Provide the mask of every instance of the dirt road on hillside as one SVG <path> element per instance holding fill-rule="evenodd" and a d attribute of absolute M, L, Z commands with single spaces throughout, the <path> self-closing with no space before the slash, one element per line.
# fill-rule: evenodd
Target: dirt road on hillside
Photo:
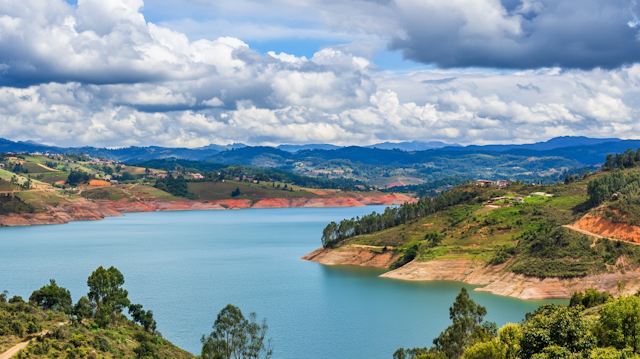
<path fill-rule="evenodd" d="M 31 340 L 35 339 L 35 337 L 40 336 L 46 335 L 49 331 L 45 330 L 41 332 L 34 335 L 33 337 L 29 338 L 22 342 L 10 348 L 6 351 L 2 353 L 0 353 L 0 359 L 9 359 L 15 355 L 22 349 L 26 348 Z"/>

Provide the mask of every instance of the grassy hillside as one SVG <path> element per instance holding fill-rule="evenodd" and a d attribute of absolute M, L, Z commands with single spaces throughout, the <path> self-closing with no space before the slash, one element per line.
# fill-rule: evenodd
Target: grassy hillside
<path fill-rule="evenodd" d="M 51 206 L 55 207 L 61 204 L 68 203 L 70 202 L 69 199 L 59 193 L 62 191 L 53 192 L 45 191 L 23 191 L 15 194 L 15 196 L 34 207 L 36 212 L 41 212 L 45 210 L 46 206 Z"/>
<path fill-rule="evenodd" d="M 20 187 L 16 185 L 4 180 L 0 180 L 0 191 L 10 191 L 19 190 L 20 188 Z"/>
<path fill-rule="evenodd" d="M 151 358 L 194 358 L 193 355 L 175 346 L 161 337 L 150 334 L 138 325 L 124 317 L 120 317 L 117 324 L 104 328 L 98 328 L 92 320 L 85 320 L 81 322 L 61 312 L 53 310 L 45 310 L 14 298 L 14 303 L 0 303 L 0 353 L 27 339 L 32 338 L 27 347 L 14 357 L 18 359 L 29 358 L 121 358 L 144 357 L 138 353 L 147 354 Z M 143 353 L 140 348 L 146 349 L 153 353 Z"/>
<path fill-rule="evenodd" d="M 4 164 L 4 169 L 0 168 L 0 192 L 16 191 L 14 200 L 5 200 L 2 209 L 3 214 L 23 212 L 44 212 L 53 207 L 81 200 L 99 201 L 145 201 L 154 200 L 173 201 L 186 199 L 209 201 L 232 199 L 248 199 L 254 201 L 269 198 L 290 198 L 303 197 L 307 198 L 345 196 L 378 195 L 382 194 L 352 180 L 338 180 L 303 176 L 279 169 L 267 170 L 255 167 L 222 165 L 203 162 L 159 160 L 146 162 L 143 167 L 93 159 L 83 154 L 53 155 L 38 155 L 18 154 L 7 156 L 0 155 L 0 163 Z M 252 181 L 235 181 L 236 178 L 248 178 Z M 149 165 L 157 165 L 162 168 L 154 168 Z"/>
<path fill-rule="evenodd" d="M 142 305 L 132 304 L 128 298 L 128 292 L 121 287 L 125 282 L 123 274 L 114 267 L 106 268 L 98 267 L 86 281 L 90 291 L 74 304 L 69 291 L 57 285 L 55 280 L 33 292 L 27 301 L 17 295 L 8 299 L 6 291 L 0 294 L 0 354 L 12 349 L 16 359 L 33 358 L 148 358 L 152 359 L 167 358 L 193 358 L 193 355 L 175 346 L 161 336 L 160 332 L 156 330 L 157 325 L 150 310 L 144 310 Z M 128 319 L 123 313 L 127 308 L 132 320 Z M 27 345 L 21 349 L 20 343 Z"/>
<path fill-rule="evenodd" d="M 456 187 L 455 191 L 474 192 L 474 198 L 404 224 L 370 234 L 351 237 L 339 245 L 359 244 L 381 247 L 392 246 L 393 250 L 403 254 L 396 267 L 414 259 L 419 262 L 440 259 L 468 258 L 494 264 L 507 263 L 507 270 L 521 274 L 539 276 L 570 277 L 602 272 L 614 267 L 622 256 L 628 265 L 640 266 L 640 246 L 620 241 L 593 238 L 562 226 L 572 224 L 588 213 L 613 213 L 620 222 L 637 223 L 639 211 L 637 196 L 627 196 L 618 200 L 609 200 L 599 206 L 592 206 L 587 188 L 589 182 L 611 175 L 607 173 L 598 173 L 570 183 L 542 186 L 513 183 L 505 188 L 490 187 L 485 188 L 474 185 L 464 185 Z M 521 198 L 522 202 L 507 200 L 491 201 L 497 197 Z M 637 167 L 623 172 L 628 175 L 639 172 Z M 532 195 L 536 192 L 543 192 L 549 196 Z"/>
<path fill-rule="evenodd" d="M 234 198 L 239 199 L 249 199 L 254 200 L 264 198 L 280 198 L 303 197 L 318 197 L 314 193 L 304 190 L 300 187 L 291 185 L 286 186 L 294 191 L 284 190 L 284 184 L 279 183 L 275 185 L 281 188 L 272 187 L 272 183 L 267 183 L 263 182 L 259 184 L 233 181 L 227 181 L 223 182 L 196 182 L 188 183 L 188 187 L 189 191 L 197 195 L 200 200 L 215 200 L 230 199 Z M 239 196 L 232 196 L 232 192 L 237 189 L 241 190 Z"/>

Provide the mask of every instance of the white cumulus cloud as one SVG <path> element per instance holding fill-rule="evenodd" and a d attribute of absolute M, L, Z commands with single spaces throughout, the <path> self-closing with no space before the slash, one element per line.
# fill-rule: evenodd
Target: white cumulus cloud
<path fill-rule="evenodd" d="M 274 52 L 259 54 L 238 38 L 229 36 L 191 41 L 184 33 L 146 21 L 140 12 L 142 0 L 80 0 L 76 8 L 60 0 L 7 0 L 0 3 L 0 137 L 64 145 L 125 146 L 132 145 L 201 146 L 213 143 L 244 142 L 248 144 L 310 143 L 359 144 L 405 140 L 438 140 L 468 144 L 538 141 L 561 135 L 636 138 L 639 134 L 640 65 L 632 64 L 609 70 L 596 68 L 592 70 L 549 68 L 518 71 L 468 70 L 427 70 L 401 74 L 383 71 L 364 58 L 340 50 L 340 46 L 322 49 L 309 58 Z M 519 8 L 508 10 L 497 1 L 484 0 L 467 7 L 462 0 L 448 2 L 403 0 L 394 3 L 396 7 L 440 13 L 466 19 L 460 33 L 480 39 L 521 36 L 526 17 L 546 11 L 537 1 L 524 1 Z M 382 25 L 366 22 L 392 2 L 368 2 L 364 15 L 342 25 L 345 31 L 356 23 L 372 32 L 383 31 Z M 346 9 L 350 3 L 327 2 L 330 9 Z M 409 39 L 411 35 L 395 29 L 388 36 Z"/>

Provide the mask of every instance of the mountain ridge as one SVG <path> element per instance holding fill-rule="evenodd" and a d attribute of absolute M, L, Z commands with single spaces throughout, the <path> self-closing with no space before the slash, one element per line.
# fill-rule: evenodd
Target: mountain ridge
<path fill-rule="evenodd" d="M 355 162 L 370 162 L 372 158 L 376 158 L 376 164 L 405 163 L 413 163 L 435 156 L 456 156 L 456 153 L 509 154 L 521 156 L 556 156 L 578 161 L 587 165 L 593 165 L 593 158 L 603 158 L 607 153 L 621 152 L 630 147 L 640 147 L 640 140 L 625 140 L 614 138 L 596 138 L 563 136 L 554 138 L 548 141 L 528 144 L 494 145 L 472 145 L 468 146 L 448 145 L 442 142 L 426 142 L 418 141 L 395 143 L 386 142 L 377 145 L 363 146 L 336 146 L 328 144 L 261 146 L 250 146 L 240 143 L 228 145 L 212 145 L 196 148 L 173 148 L 156 146 L 142 147 L 135 146 L 113 149 L 88 146 L 80 147 L 62 147 L 45 145 L 31 141 L 13 141 L 0 138 L 0 152 L 86 153 L 87 155 L 123 161 L 140 161 L 172 158 L 194 160 L 214 160 L 226 163 L 252 163 L 258 157 L 263 160 L 270 158 L 278 161 L 266 161 L 268 167 L 272 167 L 285 160 L 299 160 L 308 158 L 337 159 L 348 159 Z M 418 150 L 407 150 L 407 148 L 425 148 L 429 146 L 444 146 Z"/>

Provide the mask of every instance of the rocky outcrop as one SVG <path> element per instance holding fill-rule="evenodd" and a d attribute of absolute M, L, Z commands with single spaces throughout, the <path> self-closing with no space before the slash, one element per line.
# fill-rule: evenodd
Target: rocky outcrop
<path fill-rule="evenodd" d="M 417 199 L 404 195 L 391 194 L 387 195 L 346 197 L 348 196 L 332 197 L 317 197 L 311 198 L 303 197 L 264 199 L 254 201 L 246 199 L 233 199 L 213 201 L 195 201 L 187 200 L 169 201 L 149 200 L 93 201 L 88 201 L 84 199 L 79 199 L 74 202 L 53 207 L 46 207 L 46 211 L 37 213 L 23 213 L 0 216 L 0 226 L 22 226 L 67 223 L 71 221 L 88 220 L 99 220 L 106 217 L 119 216 L 123 213 L 163 211 L 194 210 L 216 210 L 254 208 L 316 207 L 350 207 L 379 204 L 386 205 L 394 205 L 406 202 L 415 202 Z"/>
<path fill-rule="evenodd" d="M 507 262 L 500 265 L 491 265 L 469 259 L 442 259 L 426 262 L 419 262 L 413 261 L 400 268 L 384 273 L 380 277 L 412 281 L 432 281 L 439 280 L 456 281 L 485 286 L 474 290 L 526 300 L 541 299 L 570 298 L 575 291 L 585 291 L 585 289 L 594 287 L 601 291 L 606 291 L 616 295 L 620 294 L 618 285 L 618 281 L 624 284 L 624 293 L 636 293 L 640 288 L 640 270 L 621 270 L 609 273 L 605 273 L 574 278 L 539 278 L 520 275 L 504 270 L 511 263 Z M 319 249 L 301 258 L 327 265 L 344 264 L 349 264 L 387 268 L 398 258 L 389 256 L 392 252 L 384 254 L 375 253 L 355 246 L 347 246 L 335 249 Z"/>
<path fill-rule="evenodd" d="M 604 218 L 594 216 L 591 214 L 587 214 L 574 224 L 574 227 L 588 231 L 604 237 L 621 240 L 634 243 L 640 243 L 640 227 L 638 227 L 623 223 L 614 223 Z"/>
<path fill-rule="evenodd" d="M 320 248 L 300 259 L 317 262 L 321 264 L 330 265 L 354 265 L 383 268 L 389 268 L 394 261 L 399 258 L 399 255 L 389 251 L 382 253 L 375 252 L 365 247 L 349 246 L 336 249 Z"/>
<path fill-rule="evenodd" d="M 447 259 L 419 263 L 414 261 L 396 270 L 385 273 L 381 277 L 416 281 L 449 280 L 485 286 L 474 290 L 487 292 L 498 295 L 507 296 L 523 299 L 541 299 L 570 298 L 575 291 L 583 291 L 588 288 L 594 287 L 601 291 L 606 291 L 614 294 L 618 293 L 618 282 L 625 284 L 625 293 L 635 293 L 640 287 L 640 270 L 630 270 L 599 274 L 573 278 L 541 278 L 519 275 L 504 270 L 508 262 L 501 265 L 489 265 L 468 259 Z"/>
<path fill-rule="evenodd" d="M 414 281 L 427 281 L 440 280 L 459 281 L 471 284 L 484 285 L 488 284 L 500 278 L 501 272 L 507 264 L 495 266 L 487 266 L 483 263 L 467 259 L 452 259 L 448 260 L 437 260 L 425 262 L 411 261 L 404 266 L 393 271 L 383 274 L 384 277 L 398 279 Z"/>

